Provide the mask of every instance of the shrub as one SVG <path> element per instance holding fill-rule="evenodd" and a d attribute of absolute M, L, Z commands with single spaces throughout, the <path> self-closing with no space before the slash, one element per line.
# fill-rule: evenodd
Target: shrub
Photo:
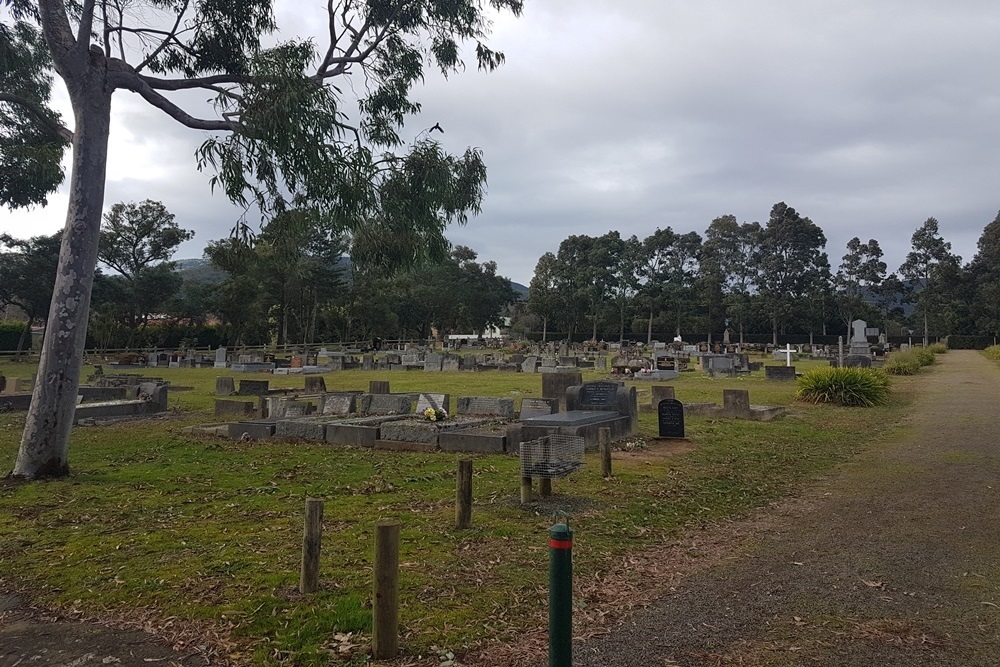
<path fill-rule="evenodd" d="M 929 350 L 934 354 L 942 354 L 947 352 L 948 350 L 947 346 L 943 343 L 937 342 L 928 346 L 927 350 Z"/>
<path fill-rule="evenodd" d="M 994 345 L 986 348 L 983 352 L 984 355 L 991 360 L 1000 361 L 1000 345 Z"/>
<path fill-rule="evenodd" d="M 890 390 L 889 379 L 886 373 L 879 369 L 846 367 L 842 368 L 819 368 L 806 373 L 798 380 L 797 399 L 818 403 L 832 403 L 837 405 L 870 407 L 883 404 L 887 401 Z"/>
<path fill-rule="evenodd" d="M 886 361 L 882 368 L 888 375 L 914 375 L 919 371 L 921 364 L 918 356 L 907 351 L 893 353 Z"/>
<path fill-rule="evenodd" d="M 936 357 L 933 351 L 928 347 L 918 347 L 916 348 L 911 348 L 914 353 L 919 360 L 920 365 L 923 366 L 932 365 L 936 363 Z"/>

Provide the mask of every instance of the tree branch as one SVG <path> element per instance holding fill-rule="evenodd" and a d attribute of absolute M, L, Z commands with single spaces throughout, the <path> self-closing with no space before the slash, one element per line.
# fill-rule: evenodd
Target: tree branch
<path fill-rule="evenodd" d="M 84 0 L 76 40 L 76 49 L 81 54 L 85 54 L 89 52 L 89 48 L 95 9 L 95 0 Z"/>
<path fill-rule="evenodd" d="M 163 79 L 146 75 L 137 75 L 150 89 L 172 91 L 201 88 L 211 89 L 212 86 L 220 84 L 246 84 L 251 82 L 252 78 L 244 75 L 223 74 L 198 78 L 184 79 Z"/>
<path fill-rule="evenodd" d="M 172 38 L 176 41 L 176 33 L 181 21 L 187 10 L 189 4 L 188 0 L 185 0 L 184 4 L 177 12 L 177 17 L 175 23 L 169 32 L 168 36 L 164 38 L 160 45 L 155 49 L 136 67 L 136 71 L 140 71 L 150 64 L 166 47 Z"/>
<path fill-rule="evenodd" d="M 138 75 L 131 71 L 119 70 L 113 70 L 109 68 L 108 81 L 114 88 L 130 90 L 142 96 L 148 103 L 164 112 L 175 120 L 190 128 L 211 131 L 234 131 L 240 128 L 239 124 L 229 121 L 200 119 L 192 116 L 152 88 L 145 77 Z"/>
<path fill-rule="evenodd" d="M 71 28 L 64 3 L 59 0 L 39 0 L 38 5 L 42 28 L 56 68 L 62 76 L 71 78 L 80 76 L 87 69 L 89 60 L 85 58 L 81 60 L 68 57 L 69 52 L 73 50 L 76 42 Z"/>
<path fill-rule="evenodd" d="M 51 119 L 42 106 L 35 103 L 30 100 L 17 95 L 0 91 L 0 101 L 5 101 L 20 106 L 29 112 L 50 132 L 68 142 L 73 141 L 73 132 L 61 124 L 56 122 Z"/>

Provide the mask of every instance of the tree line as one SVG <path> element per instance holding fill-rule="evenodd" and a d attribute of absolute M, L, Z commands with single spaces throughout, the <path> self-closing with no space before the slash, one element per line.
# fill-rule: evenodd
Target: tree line
<path fill-rule="evenodd" d="M 308 209 L 294 209 L 277 215 L 255 232 L 242 225 L 233 236 L 210 242 L 203 252 L 217 270 L 215 279 L 185 279 L 172 259 L 179 245 L 195 234 L 181 227 L 162 203 L 149 200 L 138 203 L 117 203 L 104 215 L 97 258 L 104 270 L 96 271 L 88 330 L 90 347 L 104 349 L 137 349 L 189 342 L 193 345 L 278 345 L 370 339 L 425 338 L 452 333 L 473 333 L 501 324 L 516 296 L 509 279 L 499 275 L 494 261 L 479 262 L 477 252 L 465 246 L 449 247 L 441 257 L 428 257 L 395 270 L 350 261 L 351 239 L 333 233 Z M 22 240 L 0 235 L 0 304 L 18 306 L 30 322 L 45 323 L 54 285 L 61 233 Z M 18 350 L 27 343 L 22 336 Z"/>
<path fill-rule="evenodd" d="M 878 239 L 851 238 L 838 266 L 832 268 L 826 249 L 826 235 L 818 225 L 781 201 L 772 207 L 767 223 L 739 222 L 733 214 L 714 218 L 703 235 L 659 228 L 644 239 L 612 231 L 600 236 L 572 235 L 561 242 L 557 251 L 543 254 L 536 265 L 521 326 L 541 332 L 544 341 L 553 329 L 570 338 L 587 333 L 593 340 L 643 338 L 648 342 L 656 335 L 731 331 L 734 339 L 750 334 L 769 334 L 774 345 L 781 334 L 850 334 L 850 322 L 862 318 L 898 335 L 913 330 L 926 341 L 932 336 L 959 334 L 995 336 L 1000 332 L 1000 214 L 984 228 L 974 260 L 965 264 L 941 235 L 937 219 L 930 217 L 913 232 L 909 254 L 895 272 L 889 272 Z"/>

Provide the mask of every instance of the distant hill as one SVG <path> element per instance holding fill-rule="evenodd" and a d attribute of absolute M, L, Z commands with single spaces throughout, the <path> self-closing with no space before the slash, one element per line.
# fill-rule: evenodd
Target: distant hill
<path fill-rule="evenodd" d="M 519 283 L 512 281 L 512 289 L 517 293 L 519 301 L 526 301 L 528 296 L 529 288 Z"/>

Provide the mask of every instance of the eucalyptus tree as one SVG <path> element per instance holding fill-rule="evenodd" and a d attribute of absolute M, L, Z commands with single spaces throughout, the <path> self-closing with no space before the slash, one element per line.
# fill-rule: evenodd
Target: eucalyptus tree
<path fill-rule="evenodd" d="M 870 308 L 865 296 L 873 297 L 886 278 L 887 265 L 883 260 L 883 252 L 877 240 L 872 238 L 866 243 L 862 243 L 858 237 L 853 237 L 847 244 L 847 251 L 834 278 L 837 306 L 842 321 L 845 325 L 848 338 L 851 334 L 851 324 L 861 313 Z"/>
<path fill-rule="evenodd" d="M 709 280 L 719 282 L 727 317 L 735 320 L 739 334 L 739 343 L 743 345 L 745 326 L 751 314 L 751 299 L 756 289 L 761 241 L 763 230 L 758 222 L 739 224 L 734 215 L 724 215 L 713 220 L 706 231 L 703 247 L 702 272 Z"/>
<path fill-rule="evenodd" d="M 546 343 L 549 322 L 558 321 L 563 314 L 566 305 L 563 293 L 559 285 L 559 276 L 556 256 L 550 252 L 546 252 L 539 258 L 532 278 L 530 282 L 527 301 L 527 310 L 542 320 L 542 342 Z"/>
<path fill-rule="evenodd" d="M 379 253 L 378 243 L 365 243 L 370 261 L 386 263 L 416 259 L 425 247 L 443 255 L 443 228 L 479 210 L 486 175 L 480 152 L 471 149 L 458 158 L 445 154 L 426 132 L 406 147 L 401 134 L 405 119 L 421 110 L 410 92 L 429 62 L 447 74 L 461 67 L 460 44 L 473 41 L 479 67 L 493 70 L 504 58 L 483 42 L 490 26 L 482 0 L 329 0 L 320 34 L 302 39 L 278 37 L 272 0 L 212 0 L 148 3 L 139 11 L 93 0 L 6 0 L 16 26 L 40 27 L 53 67 L 65 83 L 73 110 L 73 128 L 53 128 L 73 140 L 67 219 L 49 322 L 33 397 L 13 474 L 25 478 L 68 475 L 68 443 L 82 359 L 104 197 L 112 98 L 115 91 L 129 91 L 176 123 L 211 134 L 197 152 L 198 168 L 216 170 L 211 183 L 240 205 L 257 204 L 266 216 L 286 209 L 289 200 L 322 209 L 337 228 L 367 239 L 398 233 L 413 241 L 403 252 Z M 7 94 L 1 103 L 52 121 L 36 99 Z M 520 14 L 524 0 L 488 0 L 491 7 Z M 212 96 L 212 108 L 184 106 L 199 94 Z"/>
<path fill-rule="evenodd" d="M 956 275 L 961 263 L 961 258 L 951 252 L 951 244 L 943 239 L 939 232 L 939 222 L 931 216 L 921 226 L 917 228 L 911 238 L 911 248 L 898 272 L 913 284 L 917 310 L 923 321 L 923 345 L 929 345 L 929 323 L 931 314 L 940 319 L 948 319 L 949 302 L 950 298 L 948 290 L 949 284 Z"/>
<path fill-rule="evenodd" d="M 803 300 L 808 297 L 824 274 L 829 272 L 829 263 L 824 248 L 827 240 L 821 228 L 782 201 L 772 207 L 769 220 L 761 235 L 760 253 L 759 292 L 771 323 L 773 344 L 777 345 L 778 332 L 803 304 Z"/>
<path fill-rule="evenodd" d="M 194 232 L 180 227 L 171 213 L 159 201 L 145 200 L 140 203 L 115 203 L 105 215 L 99 238 L 98 260 L 119 274 L 108 277 L 113 302 L 122 323 L 130 333 L 124 347 L 130 347 L 137 331 L 146 327 L 152 313 L 161 312 L 180 289 L 183 281 L 170 260 L 181 243 L 194 237 Z"/>
<path fill-rule="evenodd" d="M 984 229 L 977 243 L 978 251 L 969 266 L 969 275 L 975 290 L 972 296 L 972 310 L 975 314 L 976 329 L 980 332 L 988 332 L 994 336 L 1000 335 L 1000 212 Z"/>
<path fill-rule="evenodd" d="M 60 116 L 47 107 L 52 85 L 49 54 L 40 30 L 27 21 L 19 19 L 7 24 L 0 19 L 0 204 L 12 209 L 46 204 L 48 195 L 62 182 L 64 175 L 61 165 L 61 158 L 71 134 L 62 127 Z"/>

